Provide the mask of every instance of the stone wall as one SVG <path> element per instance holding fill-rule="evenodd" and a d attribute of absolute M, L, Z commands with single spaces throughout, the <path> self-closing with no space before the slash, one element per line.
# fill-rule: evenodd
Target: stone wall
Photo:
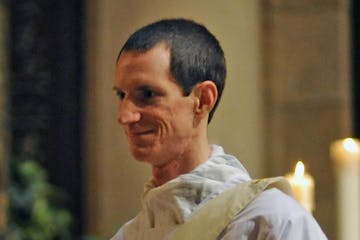
<path fill-rule="evenodd" d="M 265 140 L 265 163 L 268 175 L 282 175 L 294 167 L 297 160 L 302 159 L 308 171 L 314 176 L 316 184 L 316 208 L 314 215 L 330 239 L 336 239 L 337 234 L 336 223 L 336 182 L 334 168 L 328 152 L 330 143 L 335 139 L 351 135 L 351 120 L 349 46 L 349 4 L 347 0 L 304 0 L 300 1 L 284 0 L 263 0 L 262 5 L 262 16 L 263 20 L 262 29 L 263 65 L 263 96 L 265 113 L 264 118 Z"/>

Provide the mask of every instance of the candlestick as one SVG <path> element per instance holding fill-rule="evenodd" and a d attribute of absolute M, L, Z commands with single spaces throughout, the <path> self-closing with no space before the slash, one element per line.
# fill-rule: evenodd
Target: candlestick
<path fill-rule="evenodd" d="M 314 210 L 315 206 L 314 195 L 314 180 L 309 174 L 305 173 L 305 168 L 304 164 L 300 161 L 298 161 L 296 165 L 294 173 L 290 173 L 285 176 L 291 185 L 294 197 L 302 206 L 310 212 Z"/>
<path fill-rule="evenodd" d="M 337 209 L 338 213 L 339 235 L 339 239 L 360 239 L 360 232 L 359 228 L 360 224 L 360 173 L 359 169 L 360 165 L 360 142 L 358 139 L 350 138 L 345 138 L 333 142 L 330 147 L 330 154 L 334 162 L 337 178 L 337 191 L 338 205 Z"/>

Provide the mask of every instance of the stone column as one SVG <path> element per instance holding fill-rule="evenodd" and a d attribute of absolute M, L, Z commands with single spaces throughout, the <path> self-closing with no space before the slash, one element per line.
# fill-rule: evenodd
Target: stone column
<path fill-rule="evenodd" d="M 263 62 L 263 96 L 265 113 L 264 117 L 265 141 L 265 163 L 268 175 L 281 175 L 292 170 L 297 160 L 301 158 L 308 170 L 314 177 L 316 185 L 316 207 L 314 215 L 329 238 L 335 240 L 337 235 L 336 222 L 336 186 L 334 170 L 329 154 L 329 145 L 334 140 L 351 134 L 351 116 L 349 54 L 349 5 L 348 0 L 262 0 L 262 6 L 263 28 L 262 32 Z"/>

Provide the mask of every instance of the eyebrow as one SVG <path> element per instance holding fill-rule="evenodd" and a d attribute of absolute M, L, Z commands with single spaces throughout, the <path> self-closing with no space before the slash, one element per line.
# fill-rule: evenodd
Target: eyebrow
<path fill-rule="evenodd" d="M 141 85 L 136 88 L 138 90 L 155 90 L 155 88 L 145 84 L 146 85 Z"/>
<path fill-rule="evenodd" d="M 112 89 L 113 91 L 117 91 L 117 92 L 121 91 L 117 86 L 113 86 Z"/>

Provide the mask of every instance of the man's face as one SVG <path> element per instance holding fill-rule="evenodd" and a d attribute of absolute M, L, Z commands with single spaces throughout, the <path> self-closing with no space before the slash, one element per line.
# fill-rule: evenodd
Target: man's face
<path fill-rule="evenodd" d="M 169 70 L 170 62 L 170 52 L 165 44 L 159 44 L 145 52 L 137 52 L 133 51 L 123 52 L 120 57 L 117 64 L 115 76 L 115 88 L 121 100 L 120 101 L 118 112 L 118 121 L 122 126 L 126 135 L 133 156 L 138 160 L 147 162 L 155 166 L 161 166 L 175 159 L 179 160 L 190 151 L 194 147 L 191 143 L 197 134 L 194 125 L 194 98 L 192 94 L 189 96 L 183 96 L 182 91 L 171 75 Z"/>

